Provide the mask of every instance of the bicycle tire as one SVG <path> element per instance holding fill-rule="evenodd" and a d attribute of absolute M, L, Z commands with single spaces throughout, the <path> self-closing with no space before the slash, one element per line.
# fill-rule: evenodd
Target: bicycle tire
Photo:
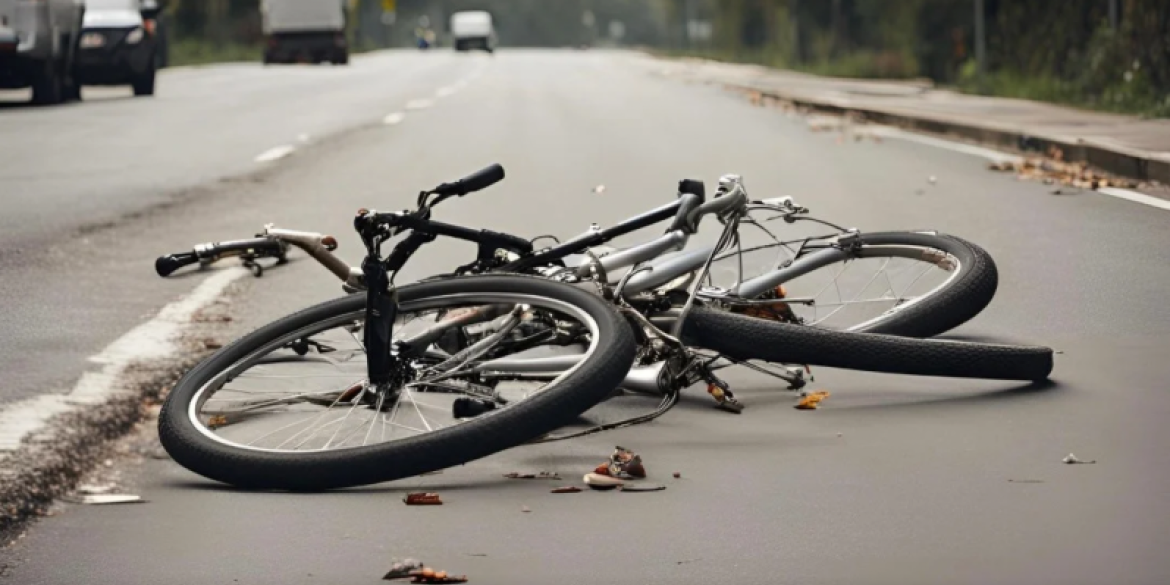
<path fill-rule="evenodd" d="M 960 237 L 944 234 L 935 235 L 911 232 L 886 232 L 863 235 L 863 241 L 869 244 L 916 244 L 936 248 L 954 256 L 960 261 L 960 275 L 941 289 L 911 306 L 869 326 L 854 331 L 917 338 L 928 338 L 948 332 L 972 319 L 988 306 L 995 296 L 998 286 L 998 270 L 993 258 L 984 248 Z"/>
<path fill-rule="evenodd" d="M 958 274 L 927 294 L 868 321 L 845 328 L 832 328 L 813 325 L 820 328 L 921 338 L 932 337 L 947 332 L 977 316 L 993 299 L 998 287 L 998 271 L 993 259 L 985 249 L 967 240 L 947 234 L 904 231 L 865 233 L 860 235 L 860 250 L 848 257 L 882 257 L 881 247 L 900 246 L 942 251 L 958 260 Z M 804 269 L 796 276 L 785 281 L 799 280 L 802 276 L 840 264 L 842 260 L 836 259 Z"/>
<path fill-rule="evenodd" d="M 579 366 L 529 400 L 445 429 L 391 443 L 331 451 L 269 452 L 233 447 L 206 435 L 191 418 L 191 406 L 201 388 L 223 372 L 268 343 L 307 326 L 365 308 L 365 294 L 357 294 L 328 301 L 283 318 L 258 329 L 223 348 L 192 369 L 176 385 L 162 406 L 158 426 L 162 445 L 178 464 L 205 477 L 241 488 L 312 491 L 343 488 L 395 480 L 466 463 L 521 444 L 561 427 L 602 400 L 623 380 L 634 360 L 635 342 L 630 327 L 611 305 L 595 294 L 573 286 L 532 277 L 513 275 L 491 275 L 453 278 L 399 287 L 400 303 L 458 294 L 524 294 L 571 304 L 596 322 L 597 347 Z"/>
<path fill-rule="evenodd" d="M 778 363 L 795 363 L 865 371 L 926 376 L 1032 381 L 1037 382 L 1048 379 L 1053 367 L 1053 350 L 1045 347 L 1003 345 L 927 339 L 917 339 L 888 335 L 838 331 L 777 322 L 738 315 L 705 307 L 695 307 L 684 325 L 684 341 L 738 360 L 759 360 Z"/>

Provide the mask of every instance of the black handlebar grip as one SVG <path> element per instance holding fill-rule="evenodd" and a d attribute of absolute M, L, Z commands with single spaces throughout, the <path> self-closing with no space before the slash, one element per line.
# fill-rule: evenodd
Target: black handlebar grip
<path fill-rule="evenodd" d="M 200 262 L 198 256 L 193 252 L 187 252 L 161 256 L 156 259 L 155 265 L 156 271 L 160 277 L 165 277 L 171 274 L 180 268 Z"/>
<path fill-rule="evenodd" d="M 446 183 L 436 188 L 433 192 L 443 196 L 461 196 L 485 189 L 504 179 L 505 175 L 504 168 L 497 163 L 453 183 Z"/>

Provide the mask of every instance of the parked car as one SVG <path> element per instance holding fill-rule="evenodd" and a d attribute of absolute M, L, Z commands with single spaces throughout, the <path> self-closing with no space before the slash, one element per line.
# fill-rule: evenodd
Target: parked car
<path fill-rule="evenodd" d="M 267 41 L 263 57 L 264 64 L 301 62 L 318 63 L 328 62 L 338 65 L 349 64 L 349 49 L 346 34 L 346 12 L 344 0 L 261 0 L 262 29 Z"/>
<path fill-rule="evenodd" d="M 86 0 L 87 4 L 81 37 L 77 73 L 84 85 L 131 85 L 135 96 L 150 96 L 154 94 L 157 65 L 157 27 L 153 16 L 157 15 L 157 3 L 152 3 L 154 7 L 144 7 L 141 0 Z"/>
<path fill-rule="evenodd" d="M 54 104 L 71 99 L 80 98 L 80 87 L 75 76 L 75 64 L 78 44 L 85 8 L 83 0 L 0 0 L 0 89 L 15 89 L 32 88 L 33 103 Z"/>
<path fill-rule="evenodd" d="M 450 21 L 450 27 L 454 46 L 456 51 L 465 51 L 478 49 L 493 53 L 496 39 L 491 13 L 484 11 L 463 11 L 452 14 Z"/>

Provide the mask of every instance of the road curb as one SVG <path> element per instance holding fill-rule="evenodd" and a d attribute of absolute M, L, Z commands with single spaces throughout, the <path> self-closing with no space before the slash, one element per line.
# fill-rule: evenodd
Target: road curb
<path fill-rule="evenodd" d="M 786 101 L 818 112 L 840 115 L 850 114 L 870 122 L 944 136 L 955 136 L 987 145 L 1025 152 L 1034 151 L 1043 152 L 1052 147 L 1060 148 L 1065 160 L 1083 162 L 1113 174 L 1143 181 L 1153 181 L 1170 185 L 1170 161 L 1151 157 L 1146 154 L 1131 152 L 1118 147 L 1111 147 L 1080 140 L 1074 142 L 1064 139 L 940 118 L 925 116 L 916 116 L 870 107 L 848 106 L 837 103 L 734 83 L 725 83 L 724 85 L 741 91 L 754 92 L 769 98 Z"/>
<path fill-rule="evenodd" d="M 104 365 L 99 371 L 85 373 L 69 394 L 48 393 L 0 410 L 0 419 L 18 435 L 5 436 L 0 451 L 0 548 L 30 521 L 46 515 L 55 499 L 69 493 L 84 476 L 112 454 L 113 443 L 147 418 L 150 404 L 155 403 L 191 368 L 212 352 L 218 343 L 208 343 L 223 335 L 231 318 L 230 298 L 236 293 L 233 284 L 247 272 L 241 269 L 208 278 L 188 296 L 165 306 L 154 319 L 127 333 L 89 361 Z M 139 454 L 153 457 L 160 453 Z"/>

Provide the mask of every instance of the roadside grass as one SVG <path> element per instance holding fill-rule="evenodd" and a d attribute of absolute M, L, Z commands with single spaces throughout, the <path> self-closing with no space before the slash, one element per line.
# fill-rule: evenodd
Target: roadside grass
<path fill-rule="evenodd" d="M 218 43 L 200 39 L 179 39 L 173 41 L 169 49 L 169 66 L 204 65 L 208 64 L 238 62 L 261 62 L 264 49 L 261 43 L 244 43 L 234 42 Z M 355 55 L 380 49 L 369 42 L 355 42 L 350 45 L 350 54 Z"/>
<path fill-rule="evenodd" d="M 965 63 L 954 84 L 938 84 L 943 87 L 971 94 L 1033 100 L 1093 110 L 1133 115 L 1146 118 L 1170 118 L 1170 95 L 1162 95 L 1151 89 L 1141 70 L 1120 71 L 1110 80 L 1065 80 L 1050 76 L 1025 75 L 1010 71 L 995 71 L 987 73 L 981 83 L 976 77 L 974 63 Z M 838 59 L 794 65 L 782 52 L 768 49 L 753 51 L 650 49 L 651 54 L 668 57 L 694 57 L 732 63 L 743 63 L 833 77 L 900 80 L 915 78 L 912 57 L 893 53 L 856 52 Z"/>
<path fill-rule="evenodd" d="M 198 65 L 229 62 L 260 62 L 263 49 L 260 44 L 246 44 L 233 42 L 219 43 L 196 39 L 178 39 L 173 41 L 169 49 L 169 66 Z"/>

